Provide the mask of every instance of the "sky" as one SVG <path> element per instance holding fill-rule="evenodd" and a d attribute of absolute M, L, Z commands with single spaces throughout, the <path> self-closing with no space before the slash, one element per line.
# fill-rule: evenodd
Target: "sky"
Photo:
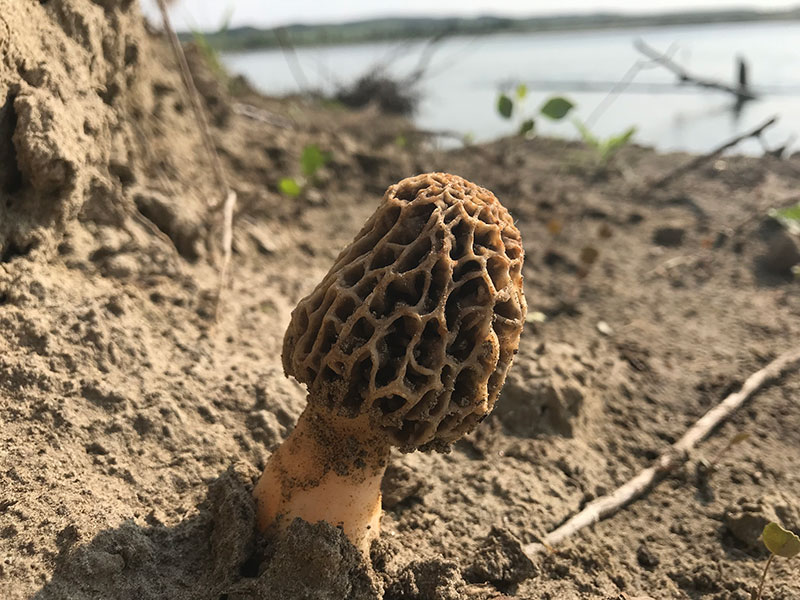
<path fill-rule="evenodd" d="M 471 16 L 477 15 L 520 16 L 585 13 L 606 11 L 631 13 L 666 12 L 695 9 L 751 8 L 765 10 L 800 6 L 800 0 L 578 0 L 560 0 L 556 2 L 527 0 L 396 0 L 176 0 L 170 10 L 174 26 L 180 30 L 192 29 L 211 30 L 219 28 L 232 10 L 231 26 L 248 25 L 268 27 L 298 23 L 338 22 L 385 16 Z M 157 15 L 155 0 L 140 0 L 145 13 L 152 17 Z"/>

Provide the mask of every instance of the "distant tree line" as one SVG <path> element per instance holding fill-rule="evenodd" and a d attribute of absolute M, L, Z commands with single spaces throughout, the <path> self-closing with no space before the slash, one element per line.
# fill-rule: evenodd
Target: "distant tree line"
<path fill-rule="evenodd" d="M 626 15 L 611 13 L 601 13 L 586 15 L 552 16 L 515 19 L 489 16 L 472 18 L 384 18 L 337 24 L 308 25 L 298 24 L 272 29 L 260 29 L 252 27 L 224 28 L 219 31 L 204 33 L 207 43 L 218 50 L 227 51 L 279 47 L 289 39 L 294 46 L 324 45 L 435 37 L 443 34 L 454 35 L 475 35 L 505 32 L 539 32 L 698 24 L 800 20 L 800 7 L 794 9 L 777 11 L 736 10 L 675 12 L 650 15 Z M 181 35 L 186 40 L 193 39 L 190 32 Z"/>

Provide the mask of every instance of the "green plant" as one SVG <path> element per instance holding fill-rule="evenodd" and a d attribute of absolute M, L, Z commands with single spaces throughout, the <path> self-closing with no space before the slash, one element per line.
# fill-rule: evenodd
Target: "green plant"
<path fill-rule="evenodd" d="M 780 209 L 773 209 L 769 211 L 769 216 L 773 218 L 783 225 L 791 234 L 800 235 L 800 203 L 796 204 L 796 205 Z"/>
<path fill-rule="evenodd" d="M 496 108 L 501 117 L 511 120 L 515 112 L 518 114 L 517 135 L 525 136 L 534 131 L 535 127 L 535 119 L 530 116 L 526 118 L 517 107 L 525 101 L 528 95 L 527 87 L 523 84 L 519 84 L 515 89 L 513 97 L 503 92 L 499 94 Z M 574 107 L 573 103 L 564 97 L 551 97 L 539 109 L 537 113 L 552 120 L 561 120 Z"/>
<path fill-rule="evenodd" d="M 302 188 L 298 181 L 293 178 L 282 178 L 279 182 L 279 189 L 281 193 L 287 196 L 292 197 L 297 197 L 302 193 Z"/>
<path fill-rule="evenodd" d="M 780 209 L 773 209 L 768 212 L 769 216 L 778 221 L 787 231 L 791 235 L 800 236 L 800 202 L 795 205 Z M 792 266 L 792 273 L 798 279 L 800 279 L 800 264 Z"/>
<path fill-rule="evenodd" d="M 205 34 L 199 31 L 192 31 L 192 37 L 194 45 L 199 51 L 210 70 L 219 78 L 227 78 L 227 74 L 223 65 L 220 59 L 219 52 L 209 43 Z"/>
<path fill-rule="evenodd" d="M 302 151 L 299 163 L 300 169 L 302 176 L 298 178 L 285 177 L 279 181 L 278 186 L 281 193 L 290 197 L 298 197 L 309 183 L 315 184 L 318 171 L 332 158 L 331 152 L 323 151 L 315 144 L 308 144 Z"/>
<path fill-rule="evenodd" d="M 761 600 L 763 589 L 769 567 L 775 556 L 779 556 L 790 559 L 800 554 L 800 538 L 792 532 L 785 529 L 776 523 L 772 522 L 766 525 L 762 534 L 762 539 L 764 544 L 771 553 L 764 568 L 756 597 L 756 600 Z"/>
<path fill-rule="evenodd" d="M 573 119 L 574 124 L 582 138 L 583 142 L 595 152 L 599 166 L 605 168 L 617 152 L 629 143 L 636 130 L 635 125 L 629 128 L 620 134 L 609 137 L 605 139 L 599 139 L 590 131 L 586 125 L 577 119 Z"/>
<path fill-rule="evenodd" d="M 586 124 L 575 117 L 572 122 L 586 145 L 593 150 L 599 167 L 605 169 L 616 153 L 622 148 L 629 143 L 636 130 L 635 126 L 631 127 L 620 134 L 601 139 L 592 133 Z M 514 97 L 501 91 L 497 101 L 497 111 L 504 118 L 510 120 L 517 113 L 519 122 L 517 129 L 519 135 L 524 136 L 534 131 L 535 127 L 535 119 L 531 117 L 523 118 L 517 105 L 525 100 L 527 96 L 527 87 L 523 84 L 519 84 L 515 90 Z M 545 101 L 536 113 L 554 121 L 565 119 L 576 105 L 568 99 L 557 95 Z"/>
<path fill-rule="evenodd" d="M 331 159 L 331 153 L 323 151 L 315 144 L 311 144 L 304 147 L 300 160 L 301 171 L 304 176 L 313 180 L 318 170 L 326 164 Z"/>

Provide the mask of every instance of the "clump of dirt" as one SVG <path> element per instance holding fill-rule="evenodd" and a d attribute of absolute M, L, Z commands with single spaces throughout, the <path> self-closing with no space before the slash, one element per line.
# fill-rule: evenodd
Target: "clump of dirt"
<path fill-rule="evenodd" d="M 251 581 L 240 583 L 228 596 L 232 598 L 303 598 L 325 600 L 336 598 L 351 598 L 355 600 L 376 600 L 383 597 L 381 582 L 373 576 L 371 567 L 365 562 L 359 550 L 352 545 L 342 531 L 325 522 L 311 524 L 296 518 L 286 532 L 269 550 L 270 555 L 262 564 L 264 569 Z M 250 525 L 255 528 L 255 520 Z"/>
<path fill-rule="evenodd" d="M 521 552 L 593 499 L 610 491 L 649 463 L 707 410 L 800 336 L 800 296 L 790 270 L 795 242 L 764 215 L 796 196 L 800 160 L 724 158 L 728 168 L 703 167 L 659 191 L 646 184 L 688 158 L 629 147 L 619 154 L 627 169 L 598 181 L 580 145 L 544 139 L 514 139 L 442 153 L 406 122 L 370 110 L 351 112 L 293 99 L 264 99 L 237 82 L 236 96 L 192 57 L 223 165 L 238 194 L 232 282 L 215 320 L 220 196 L 169 49 L 145 24 L 131 0 L 0 1 L 0 586 L 4 598 L 353 598 L 493 600 L 513 598 L 751 598 L 766 556 L 756 534 L 767 519 L 800 528 L 800 443 L 797 375 L 763 391 L 648 496 L 534 561 Z M 385 480 L 382 534 L 366 560 L 331 526 L 296 522 L 282 540 L 262 540 L 253 527 L 252 485 L 270 453 L 287 435 L 305 404 L 305 389 L 283 375 L 279 354 L 291 310 L 324 274 L 375 207 L 388 184 L 430 170 L 454 172 L 493 191 L 514 216 L 526 248 L 525 281 L 531 318 L 496 411 L 449 453 L 395 455 Z M 301 150 L 312 142 L 333 156 L 297 199 L 280 196 L 279 179 L 299 175 Z M 796 561 L 774 561 L 765 599 L 788 600 L 800 595 Z M 738 432 L 750 433 L 699 477 L 699 460 L 710 459 Z M 301 567 L 314 570 L 313 579 L 295 577 Z"/>
<path fill-rule="evenodd" d="M 518 362 L 520 366 L 512 372 L 503 391 L 503 403 L 499 404 L 495 413 L 507 433 L 521 438 L 528 438 L 540 435 L 553 435 L 565 437 L 575 437 L 579 430 L 589 429 L 600 419 L 603 406 L 597 390 L 598 371 L 612 372 L 615 365 L 608 359 L 604 364 L 596 359 L 596 350 L 586 349 L 582 352 L 568 344 L 556 342 L 549 344 L 540 344 L 532 350 L 527 343 Z M 600 375 L 599 378 L 606 379 L 608 375 Z"/>

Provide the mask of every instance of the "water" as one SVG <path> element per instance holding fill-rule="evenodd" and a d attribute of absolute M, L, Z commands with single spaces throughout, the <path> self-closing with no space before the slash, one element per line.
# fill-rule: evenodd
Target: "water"
<path fill-rule="evenodd" d="M 764 135 L 768 145 L 782 145 L 794 135 L 800 136 L 800 22 L 686 26 L 535 34 L 505 34 L 447 39 L 438 46 L 420 88 L 423 100 L 414 121 L 420 128 L 468 133 L 478 140 L 486 140 L 513 133 L 516 125 L 499 117 L 495 109 L 498 91 L 514 82 L 525 82 L 529 89 L 525 112 L 534 113 L 545 99 L 555 94 L 568 96 L 577 106 L 576 116 L 586 121 L 606 99 L 609 91 L 642 56 L 632 46 L 637 37 L 663 52 L 675 44 L 674 60 L 693 73 L 733 84 L 737 54 L 746 57 L 749 67 L 749 82 L 761 99 L 746 104 L 738 114 L 733 110 L 734 98 L 726 93 L 673 85 L 676 77 L 661 66 L 640 71 L 631 86 L 592 118 L 592 131 L 599 136 L 615 135 L 634 125 L 638 128 L 634 140 L 664 151 L 680 150 L 703 152 L 777 114 L 781 119 Z M 303 48 L 297 49 L 297 58 L 309 86 L 329 91 L 360 76 L 380 61 L 390 61 L 389 72 L 403 77 L 415 69 L 426 42 L 415 41 Z M 224 54 L 223 61 L 234 72 L 244 74 L 263 92 L 277 96 L 301 89 L 280 49 Z M 537 118 L 537 132 L 576 139 L 578 133 L 569 121 L 555 123 Z M 737 150 L 758 155 L 763 147 L 752 139 Z M 791 148 L 800 149 L 795 141 Z"/>

